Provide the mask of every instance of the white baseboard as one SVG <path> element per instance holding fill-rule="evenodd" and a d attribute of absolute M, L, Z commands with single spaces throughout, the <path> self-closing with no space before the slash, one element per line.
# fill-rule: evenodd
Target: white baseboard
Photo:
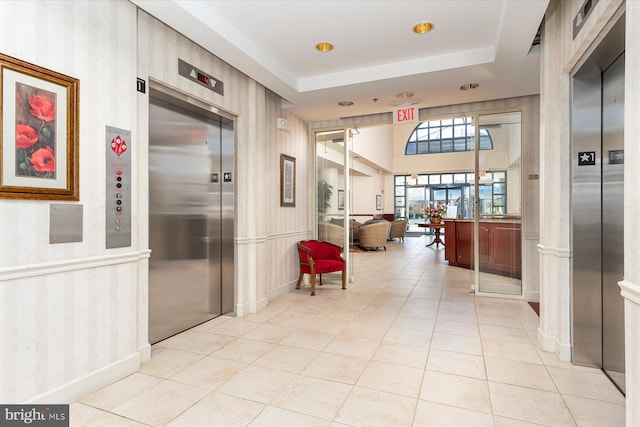
<path fill-rule="evenodd" d="M 540 301 L 540 292 L 538 291 L 525 291 L 524 295 L 525 301 L 530 302 L 534 302 L 539 303 Z"/>
<path fill-rule="evenodd" d="M 269 299 L 268 297 L 264 297 L 259 300 L 254 302 L 238 303 L 236 306 L 236 314 L 238 317 L 242 317 L 248 314 L 252 313 L 256 313 L 262 310 L 267 307 Z"/>
<path fill-rule="evenodd" d="M 276 288 L 269 290 L 267 296 L 255 302 L 239 303 L 236 307 L 237 309 L 236 314 L 239 318 L 251 313 L 257 313 L 266 308 L 269 302 L 274 299 L 289 292 L 294 289 L 297 282 L 297 280 L 288 282 Z"/>
<path fill-rule="evenodd" d="M 80 378 L 48 391 L 31 399 L 23 403 L 36 404 L 66 404 L 71 403 L 123 378 L 138 371 L 140 367 L 141 354 L 135 353 L 127 357 L 90 373 Z"/>
<path fill-rule="evenodd" d="M 538 330 L 538 341 L 543 351 L 556 354 L 559 360 L 565 362 L 571 362 L 572 350 L 570 344 L 564 344 L 558 341 L 556 337 L 552 335 L 544 334 L 540 327 Z"/>
<path fill-rule="evenodd" d="M 289 282 L 286 283 L 282 285 L 277 288 L 273 289 L 268 292 L 268 296 L 270 301 L 295 289 L 296 284 L 297 282 L 297 278 L 296 280 Z"/>
<path fill-rule="evenodd" d="M 138 349 L 139 357 L 140 355 L 140 364 L 144 363 L 150 360 L 151 358 L 151 345 L 147 343 L 147 344 L 142 347 Z"/>

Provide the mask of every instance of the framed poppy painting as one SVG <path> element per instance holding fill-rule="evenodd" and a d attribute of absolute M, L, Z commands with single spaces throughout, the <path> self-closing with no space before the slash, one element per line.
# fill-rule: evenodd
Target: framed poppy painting
<path fill-rule="evenodd" d="M 79 80 L 5 55 L 0 54 L 0 123 L 2 131 L 0 138 L 0 198 L 55 200 L 79 200 L 79 150 L 78 119 L 79 101 Z"/>

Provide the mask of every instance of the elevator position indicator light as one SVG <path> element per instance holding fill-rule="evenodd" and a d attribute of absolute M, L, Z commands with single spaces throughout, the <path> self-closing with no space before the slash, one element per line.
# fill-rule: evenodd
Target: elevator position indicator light
<path fill-rule="evenodd" d="M 578 166 L 584 166 L 595 165 L 596 163 L 596 154 L 595 150 L 590 152 L 579 152 L 578 155 Z"/>
<path fill-rule="evenodd" d="M 610 150 L 608 154 L 609 160 L 609 164 L 624 164 L 624 150 Z"/>
<path fill-rule="evenodd" d="M 209 85 L 209 78 L 201 73 L 198 72 L 197 75 L 198 82 L 199 81 L 206 85 Z"/>

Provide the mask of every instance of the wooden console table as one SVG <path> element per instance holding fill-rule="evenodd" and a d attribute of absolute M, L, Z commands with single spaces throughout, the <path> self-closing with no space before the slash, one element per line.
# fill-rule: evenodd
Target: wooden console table
<path fill-rule="evenodd" d="M 436 249 L 441 243 L 444 248 L 445 244 L 441 239 L 441 234 L 440 230 L 446 226 L 442 223 L 436 224 L 429 223 L 423 224 L 418 223 L 418 227 L 425 228 L 430 228 L 434 229 L 435 235 L 433 241 L 429 244 L 426 245 L 426 247 L 429 247 L 435 244 L 436 244 Z"/>

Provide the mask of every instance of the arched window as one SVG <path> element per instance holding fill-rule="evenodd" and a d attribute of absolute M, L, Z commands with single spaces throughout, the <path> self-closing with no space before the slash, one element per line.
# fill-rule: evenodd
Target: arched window
<path fill-rule="evenodd" d="M 452 152 L 469 151 L 474 151 L 474 135 L 475 129 L 469 117 L 461 117 L 452 119 L 429 121 L 420 123 L 414 130 L 408 139 L 405 150 L 406 155 L 426 154 Z M 481 150 L 489 150 L 493 149 L 493 142 L 487 129 L 481 128 L 479 133 Z"/>

